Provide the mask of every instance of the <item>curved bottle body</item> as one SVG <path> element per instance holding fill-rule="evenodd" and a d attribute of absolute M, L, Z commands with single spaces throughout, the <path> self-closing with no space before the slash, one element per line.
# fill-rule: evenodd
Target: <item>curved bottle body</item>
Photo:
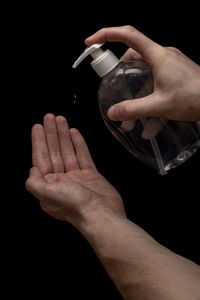
<path fill-rule="evenodd" d="M 110 72 L 102 79 L 99 89 L 98 94 L 99 107 L 103 118 L 106 124 L 115 137 L 133 154 L 144 163 L 154 168 L 163 175 L 167 173 L 171 169 L 179 165 L 185 161 L 200 148 L 200 126 L 199 122 L 182 122 L 172 121 L 160 118 L 149 118 L 139 119 L 135 121 L 111 121 L 107 116 L 107 112 L 110 107 L 115 104 L 128 99 L 134 99 L 147 96 L 153 92 L 153 76 L 150 68 L 143 62 L 121 62 Z"/>

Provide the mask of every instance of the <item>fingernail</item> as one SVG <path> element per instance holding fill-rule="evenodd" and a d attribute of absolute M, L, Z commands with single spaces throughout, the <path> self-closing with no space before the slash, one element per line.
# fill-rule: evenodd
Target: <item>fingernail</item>
<path fill-rule="evenodd" d="M 116 105 L 114 106 L 113 106 L 109 109 L 107 114 L 108 114 L 109 119 L 114 120 L 118 120 L 119 118 L 119 109 L 117 105 Z"/>
<path fill-rule="evenodd" d="M 87 44 L 91 42 L 93 38 L 93 35 L 89 36 L 89 37 L 85 39 L 85 43 Z"/>

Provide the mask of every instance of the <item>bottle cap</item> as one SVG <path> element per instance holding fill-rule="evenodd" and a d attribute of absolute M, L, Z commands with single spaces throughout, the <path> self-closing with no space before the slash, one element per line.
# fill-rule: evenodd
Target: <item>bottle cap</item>
<path fill-rule="evenodd" d="M 100 77 L 102 77 L 106 75 L 108 73 L 119 63 L 119 59 L 109 50 L 102 51 L 101 46 L 104 44 L 95 44 L 91 46 L 86 48 L 85 50 L 75 62 L 72 67 L 72 68 L 76 68 L 88 55 L 91 55 L 93 57 L 93 61 L 91 63 L 92 68 L 93 68 Z"/>

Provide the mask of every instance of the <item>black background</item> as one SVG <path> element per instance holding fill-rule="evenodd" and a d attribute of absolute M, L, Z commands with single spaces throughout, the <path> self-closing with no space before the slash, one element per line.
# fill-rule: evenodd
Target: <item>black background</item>
<path fill-rule="evenodd" d="M 200 154 L 196 154 L 187 162 L 164 177 L 157 175 L 150 169 L 135 159 L 109 132 L 101 119 L 96 97 L 98 86 L 100 80 L 89 65 L 90 58 L 81 64 L 75 72 L 70 67 L 85 48 L 84 39 L 102 27 L 128 25 L 132 25 L 163 46 L 175 46 L 196 62 L 200 64 L 198 35 L 199 29 L 197 14 L 198 9 L 194 6 L 186 7 L 174 3 L 165 2 L 159 5 L 129 2 L 117 3 L 112 9 L 107 7 L 108 3 L 99 5 L 95 3 L 87 7 L 78 3 L 67 5 L 31 5 L 23 7 L 12 28 L 15 44 L 17 62 L 20 72 L 17 77 L 16 92 L 21 100 L 16 106 L 17 118 L 22 126 L 23 152 L 20 168 L 22 172 L 20 179 L 21 194 L 17 199 L 15 220 L 12 230 L 12 259 L 16 266 L 12 268 L 13 277 L 19 279 L 16 287 L 21 296 L 55 296 L 55 299 L 77 299 L 81 297 L 87 299 L 122 299 L 87 242 L 71 225 L 51 218 L 42 211 L 37 200 L 25 190 L 24 184 L 31 166 L 31 145 L 30 132 L 33 124 L 42 122 L 43 116 L 48 112 L 66 116 L 70 126 L 78 128 L 85 138 L 98 169 L 118 190 L 123 197 L 128 217 L 148 232 L 162 244 L 179 254 L 199 263 L 199 216 L 198 212 L 199 192 L 199 172 Z M 128 47 L 119 43 L 111 43 L 107 46 L 120 57 Z M 73 94 L 78 98 L 75 104 Z"/>

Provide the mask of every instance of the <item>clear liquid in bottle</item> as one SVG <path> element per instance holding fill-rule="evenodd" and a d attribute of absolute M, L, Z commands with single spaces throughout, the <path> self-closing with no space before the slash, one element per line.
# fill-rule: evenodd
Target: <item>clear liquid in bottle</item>
<path fill-rule="evenodd" d="M 112 105 L 128 99 L 134 99 L 147 96 L 153 92 L 153 78 L 151 70 L 147 65 L 141 62 L 120 62 L 115 68 L 102 79 L 98 94 L 99 105 L 102 116 L 106 124 L 115 137 L 133 154 L 144 163 L 154 168 L 164 176 L 169 170 L 178 166 L 184 162 L 200 148 L 200 126 L 199 122 L 182 122 L 172 121 L 160 118 L 146 118 L 133 121 L 111 121 L 107 116 L 107 111 Z"/>

